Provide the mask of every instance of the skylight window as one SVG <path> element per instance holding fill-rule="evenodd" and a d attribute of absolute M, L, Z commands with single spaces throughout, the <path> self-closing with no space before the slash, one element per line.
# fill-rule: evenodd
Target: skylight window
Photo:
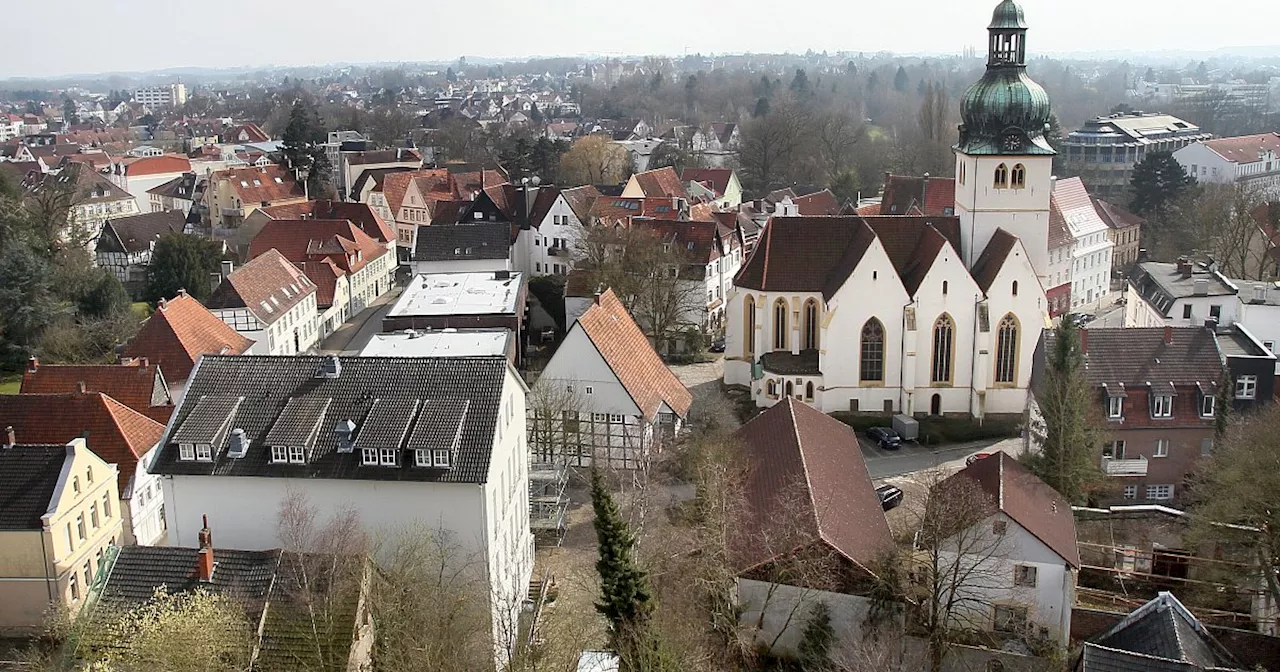
<path fill-rule="evenodd" d="M 275 177 L 274 180 L 277 184 L 283 184 L 283 182 L 281 178 L 279 177 Z"/>
<path fill-rule="evenodd" d="M 272 314 L 273 310 L 270 304 L 265 301 L 261 301 L 261 305 L 268 314 Z"/>
<path fill-rule="evenodd" d="M 254 179 L 253 182 L 253 183 L 255 187 L 260 187 L 261 185 L 260 181 L 258 179 Z"/>
<path fill-rule="evenodd" d="M 244 180 L 240 180 L 242 181 L 240 182 L 242 187 L 247 188 L 248 186 L 248 182 Z"/>

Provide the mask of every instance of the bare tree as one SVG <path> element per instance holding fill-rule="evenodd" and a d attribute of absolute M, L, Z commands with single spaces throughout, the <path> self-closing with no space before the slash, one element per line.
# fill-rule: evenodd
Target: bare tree
<path fill-rule="evenodd" d="M 758 191 L 766 191 L 774 186 L 780 175 L 788 174 L 791 163 L 797 159 L 808 141 L 811 128 L 809 109 L 792 101 L 784 100 L 773 105 L 768 114 L 752 119 L 743 126 L 739 161 L 752 188 Z"/>
<path fill-rule="evenodd" d="M 602 135 L 590 135 L 574 142 L 568 151 L 561 157 L 560 164 L 562 181 L 568 184 L 612 184 L 624 182 L 631 174 L 630 160 L 625 149 Z"/>
<path fill-rule="evenodd" d="M 944 479 L 938 471 L 927 472 L 928 497 L 914 512 L 915 548 L 903 560 L 911 570 L 905 596 L 912 602 L 912 628 L 928 641 L 929 669 L 938 672 L 948 651 L 951 632 L 984 629 L 991 612 L 993 595 L 1000 589 L 1007 587 L 1009 579 L 1002 560 L 1007 556 L 1011 542 L 989 522 L 996 509 L 994 501 L 972 478 L 962 475 Z"/>
<path fill-rule="evenodd" d="M 818 145 L 818 154 L 822 161 L 824 173 L 827 181 L 835 180 L 837 176 L 849 168 L 858 145 L 866 138 L 865 127 L 847 110 L 837 110 L 823 114 L 817 118 L 814 130 L 814 137 Z"/>
<path fill-rule="evenodd" d="M 1264 191 L 1252 184 L 1236 182 L 1231 184 L 1204 184 L 1185 206 L 1184 215 L 1190 228 L 1184 241 L 1202 246 L 1199 251 L 1207 253 L 1217 263 L 1221 272 L 1230 277 L 1248 280 L 1267 280 L 1274 275 L 1275 263 L 1270 255 L 1271 241 L 1255 213 L 1266 208 L 1267 203 Z"/>

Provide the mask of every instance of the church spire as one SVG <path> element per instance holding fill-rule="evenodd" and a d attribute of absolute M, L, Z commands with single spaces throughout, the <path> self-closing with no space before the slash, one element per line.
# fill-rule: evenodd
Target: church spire
<path fill-rule="evenodd" d="M 1048 94 L 1026 74 L 1026 38 L 1027 28 L 1022 9 L 1014 0 L 1003 0 L 995 7 L 989 27 L 988 56 L 986 71 L 981 79 L 969 88 L 961 102 L 962 123 L 956 150 L 969 155 L 1051 155 L 1055 153 L 1043 136 L 1051 113 Z"/>

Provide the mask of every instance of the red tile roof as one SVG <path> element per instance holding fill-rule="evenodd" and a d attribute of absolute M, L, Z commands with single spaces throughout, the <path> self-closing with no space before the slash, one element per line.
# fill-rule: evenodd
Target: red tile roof
<path fill-rule="evenodd" d="M 225 143 L 261 143 L 270 141 L 270 137 L 256 124 L 251 122 L 248 122 L 232 126 L 223 131 L 222 138 Z"/>
<path fill-rule="evenodd" d="M 126 168 L 126 174 L 130 177 L 138 177 L 163 174 L 191 172 L 192 168 L 188 157 L 174 154 L 168 154 L 159 156 L 125 159 L 123 162 Z"/>
<path fill-rule="evenodd" d="M 668 197 L 677 196 L 683 198 L 688 198 L 687 190 L 683 181 L 671 166 L 634 174 L 633 176 L 645 197 Z"/>
<path fill-rule="evenodd" d="M 330 220 L 308 219 L 304 220 L 274 220 L 267 222 L 250 243 L 249 258 L 255 258 L 272 249 L 278 250 L 287 260 L 300 267 L 307 262 L 329 260 L 346 274 L 353 274 L 381 255 L 393 253 L 354 224 L 347 220 Z"/>
<path fill-rule="evenodd" d="M 108 395 L 91 391 L 90 393 L 0 395 L 0 426 L 13 426 L 18 443 L 65 443 L 87 434 L 86 445 L 104 461 L 118 465 L 118 484 L 122 498 L 129 494 L 128 486 L 137 468 L 139 459 L 158 443 L 164 431 L 165 426 L 131 409 Z"/>
<path fill-rule="evenodd" d="M 215 183 L 220 180 L 226 180 L 242 202 L 248 204 L 258 204 L 305 198 L 304 188 L 296 181 L 290 171 L 279 165 L 270 165 L 263 167 L 234 168 L 215 172 L 210 176 L 210 182 Z"/>
<path fill-rule="evenodd" d="M 840 210 L 840 204 L 830 190 L 824 189 L 814 193 L 792 199 L 793 203 L 797 206 L 800 216 L 837 215 Z"/>
<path fill-rule="evenodd" d="M 787 398 L 750 420 L 735 433 L 751 463 L 744 490 L 754 530 L 786 530 L 779 535 L 787 538 L 784 549 L 766 539 L 754 539 L 739 551 L 738 564 L 744 569 L 765 563 L 810 541 L 823 541 L 845 558 L 869 571 L 880 555 L 893 549 L 893 539 L 865 463 L 857 436 L 850 427 L 800 402 Z"/>
<path fill-rule="evenodd" d="M 1280 155 L 1280 132 L 1267 133 L 1218 139 L 1203 141 L 1204 146 L 1216 153 L 1228 161 L 1235 163 L 1251 163 L 1259 160 L 1259 153 L 1268 150 Z"/>
<path fill-rule="evenodd" d="M 727 189 L 734 171 L 730 169 L 708 169 L 686 168 L 681 172 L 681 179 L 685 182 L 696 182 L 701 183 L 713 190 L 717 197 L 723 197 Z"/>
<path fill-rule="evenodd" d="M 293 220 L 307 218 L 326 220 L 349 220 L 374 239 L 384 243 L 396 241 L 396 236 L 390 225 L 367 204 L 325 200 L 317 200 L 271 206 L 259 210 L 273 219 Z"/>
<path fill-rule="evenodd" d="M 718 225 L 714 222 L 684 221 L 669 221 L 657 219 L 635 219 L 632 225 L 652 232 L 679 252 L 687 255 L 689 262 L 704 266 L 720 256 L 720 248 L 717 241 Z"/>
<path fill-rule="evenodd" d="M 450 187 L 450 177 L 446 169 L 430 169 L 400 172 L 388 174 L 383 178 L 382 189 L 389 208 L 394 216 L 398 216 L 411 182 L 416 183 L 419 192 L 429 205 L 437 200 L 454 198 L 456 195 Z"/>
<path fill-rule="evenodd" d="M 1059 203 L 1053 197 L 1051 193 L 1049 213 L 1048 250 L 1054 250 L 1071 244 L 1074 240 Z"/>
<path fill-rule="evenodd" d="M 1073 567 L 1080 566 L 1074 517 L 1069 503 L 1058 493 L 1031 473 L 1014 458 L 999 450 L 986 459 L 978 460 L 946 479 L 971 478 L 991 498 L 993 515 L 998 509 L 1038 539 Z"/>
<path fill-rule="evenodd" d="M 596 199 L 602 195 L 593 185 L 584 185 L 578 187 L 560 190 L 569 206 L 577 216 L 580 221 L 584 222 L 588 220 L 591 208 Z"/>
<path fill-rule="evenodd" d="M 663 362 L 621 302 L 610 290 L 606 290 L 577 322 L 605 360 L 646 418 L 653 420 L 664 405 L 681 419 L 687 415 L 692 399 L 691 394 Z"/>
<path fill-rule="evenodd" d="M 247 308 L 261 323 L 272 324 L 316 291 L 315 286 L 302 271 L 287 260 L 277 250 L 271 249 L 252 259 L 222 281 L 205 303 L 209 309 Z"/>
<path fill-rule="evenodd" d="M 65 394 L 79 391 L 81 385 L 89 392 L 99 392 L 109 396 L 135 411 L 163 424 L 167 422 L 174 409 L 173 402 L 160 367 L 143 359 L 113 365 L 49 365 L 32 361 L 24 373 L 21 385 L 21 394 Z"/>
<path fill-rule="evenodd" d="M 955 180 L 951 178 L 905 176 L 886 174 L 884 189 L 878 214 L 949 216 L 954 214 L 955 198 Z"/>
<path fill-rule="evenodd" d="M 397 163 L 415 163 L 421 165 L 422 157 L 415 148 L 395 148 L 389 149 L 344 153 L 344 160 L 350 165 L 363 165 Z"/>
<path fill-rule="evenodd" d="M 1100 218 L 1112 229 L 1121 229 L 1140 225 L 1147 220 L 1121 207 L 1097 198 L 1092 198 L 1093 204 Z"/>
<path fill-rule="evenodd" d="M 171 300 L 163 301 L 122 353 L 127 357 L 144 358 L 159 365 L 169 381 L 181 381 L 186 380 L 199 357 L 204 354 L 244 354 L 254 343 L 236 332 L 189 295 L 182 293 Z"/>

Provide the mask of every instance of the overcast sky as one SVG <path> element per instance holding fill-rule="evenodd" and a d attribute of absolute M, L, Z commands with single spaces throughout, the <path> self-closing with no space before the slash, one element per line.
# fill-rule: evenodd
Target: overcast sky
<path fill-rule="evenodd" d="M 555 55 L 724 53 L 829 50 L 957 53 L 966 46 L 981 47 L 994 0 L 644 0 L 640 2 L 569 0 L 301 0 L 293 2 L 250 0 L 195 2 L 188 0 L 3 0 L 8 31 L 0 46 L 0 77 L 148 70 L 184 66 L 292 65 L 355 62 L 451 60 L 460 55 L 514 58 Z M 1273 45 L 1279 42 L 1273 29 L 1280 13 L 1275 0 L 1239 0 L 1183 5 L 1162 0 L 1129 0 L 1092 4 L 1054 0 L 1023 1 L 1030 28 L 1030 53 L 1123 49 L 1148 50 L 1209 50 L 1221 47 Z"/>

